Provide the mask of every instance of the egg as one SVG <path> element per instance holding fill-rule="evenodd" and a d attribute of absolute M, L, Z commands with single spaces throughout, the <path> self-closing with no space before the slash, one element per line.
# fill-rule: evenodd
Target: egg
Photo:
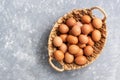
<path fill-rule="evenodd" d="M 59 29 L 58 29 L 60 33 L 67 33 L 69 31 L 69 27 L 65 24 L 61 24 L 59 27 Z"/>
<path fill-rule="evenodd" d="M 67 41 L 67 34 L 61 34 L 60 37 L 64 43 L 65 42 Z"/>
<path fill-rule="evenodd" d="M 75 57 L 83 55 L 83 49 L 80 48 L 78 53 L 74 55 L 76 56 Z"/>
<path fill-rule="evenodd" d="M 71 17 L 72 18 L 67 19 L 66 23 L 69 27 L 73 27 L 76 23 L 76 20 L 75 19 Z"/>
<path fill-rule="evenodd" d="M 80 43 L 85 44 L 88 42 L 88 38 L 87 35 L 85 35 L 81 34 L 79 37 L 79 39 Z"/>
<path fill-rule="evenodd" d="M 98 18 L 94 18 L 96 19 L 93 19 L 92 23 L 94 27 L 98 29 L 102 27 L 102 20 Z"/>
<path fill-rule="evenodd" d="M 88 43 L 87 44 L 91 46 L 94 46 L 94 42 L 89 35 L 88 39 Z"/>
<path fill-rule="evenodd" d="M 86 35 L 90 33 L 91 32 L 91 28 L 90 25 L 86 24 L 84 24 L 81 28 L 82 33 Z"/>
<path fill-rule="evenodd" d="M 101 32 L 98 30 L 94 30 L 92 33 L 92 40 L 97 42 L 98 41 L 101 39 Z"/>
<path fill-rule="evenodd" d="M 57 49 L 54 53 L 54 56 L 56 60 L 60 61 L 64 59 L 64 53 L 62 51 L 58 50 Z"/>
<path fill-rule="evenodd" d="M 90 46 L 86 46 L 84 49 L 84 54 L 87 56 L 89 56 L 93 54 L 93 48 Z"/>
<path fill-rule="evenodd" d="M 85 56 L 79 56 L 75 58 L 75 63 L 81 66 L 82 65 L 86 64 L 87 62 L 87 60 Z"/>
<path fill-rule="evenodd" d="M 90 26 L 90 31 L 91 33 L 94 29 L 93 25 L 91 23 L 87 24 Z"/>
<path fill-rule="evenodd" d="M 67 50 L 67 45 L 63 43 L 59 48 L 59 50 L 61 50 L 64 54 Z"/>
<path fill-rule="evenodd" d="M 80 27 L 76 25 L 72 27 L 71 32 L 72 30 L 72 35 L 76 36 L 80 35 L 81 31 Z"/>
<path fill-rule="evenodd" d="M 77 54 L 79 51 L 79 47 L 76 45 L 70 45 L 68 49 L 69 53 L 73 54 Z"/>
<path fill-rule="evenodd" d="M 80 22 L 76 22 L 75 26 L 76 25 L 80 27 L 84 25 Z"/>
<path fill-rule="evenodd" d="M 65 59 L 64 59 L 66 63 L 73 63 L 74 59 L 74 56 L 68 52 L 66 52 L 65 55 Z"/>
<path fill-rule="evenodd" d="M 56 47 L 57 47 L 61 46 L 63 42 L 61 38 L 57 36 L 56 36 L 53 41 L 53 45 Z"/>
<path fill-rule="evenodd" d="M 78 38 L 74 36 L 70 35 L 68 35 L 67 38 L 67 42 L 71 44 L 77 44 L 78 42 Z"/>
<path fill-rule="evenodd" d="M 91 21 L 91 20 L 90 16 L 86 15 L 85 15 L 81 17 L 81 21 L 84 23 L 90 23 Z"/>
<path fill-rule="evenodd" d="M 82 48 L 86 47 L 86 44 L 78 43 L 78 45 L 81 49 Z"/>

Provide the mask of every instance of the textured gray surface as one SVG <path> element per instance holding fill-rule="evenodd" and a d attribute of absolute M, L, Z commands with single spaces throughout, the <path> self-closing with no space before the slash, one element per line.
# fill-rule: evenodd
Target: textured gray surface
<path fill-rule="evenodd" d="M 119 80 L 120 78 L 119 73 L 120 75 L 120 64 L 119 60 L 120 56 L 120 26 L 119 27 L 120 21 L 120 0 L 0 0 L 0 80 Z M 51 68 L 52 67 L 48 64 L 47 43 L 48 36 L 54 22 L 61 16 L 67 12 L 75 8 L 88 8 L 93 6 L 101 6 L 107 12 L 108 16 L 107 22 L 108 32 L 108 36 L 107 43 L 102 53 L 102 54 L 94 63 L 87 67 L 82 69 L 83 70 L 66 71 L 62 73 L 57 72 Z"/>

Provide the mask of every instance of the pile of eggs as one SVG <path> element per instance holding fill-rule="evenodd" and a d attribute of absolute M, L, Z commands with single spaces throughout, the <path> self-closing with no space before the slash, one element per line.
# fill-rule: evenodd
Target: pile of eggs
<path fill-rule="evenodd" d="M 99 29 L 102 28 L 102 20 L 98 18 L 95 17 L 93 20 L 89 15 L 84 15 L 81 17 L 81 21 L 76 21 L 73 17 L 69 18 L 65 21 L 65 23 L 60 24 L 58 28 L 57 36 L 55 37 L 54 38 L 52 44 L 53 42 L 54 47 L 56 47 L 56 49 L 53 54 L 55 59 L 58 61 L 64 61 L 64 62 L 69 64 L 74 63 L 76 63 L 78 65 L 82 65 L 86 64 L 88 60 L 87 61 L 87 57 L 92 55 L 94 50 L 93 48 L 94 44 L 100 40 L 101 38 L 101 31 L 100 33 Z"/>

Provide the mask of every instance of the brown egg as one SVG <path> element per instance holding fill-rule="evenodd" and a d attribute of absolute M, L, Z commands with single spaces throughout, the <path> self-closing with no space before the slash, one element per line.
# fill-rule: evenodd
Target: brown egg
<path fill-rule="evenodd" d="M 72 27 L 71 32 L 72 30 L 72 35 L 76 36 L 80 35 L 81 31 L 80 27 L 76 25 Z"/>
<path fill-rule="evenodd" d="M 56 60 L 60 61 L 64 59 L 64 53 L 62 51 L 58 50 L 57 49 L 54 53 L 54 56 Z"/>
<path fill-rule="evenodd" d="M 98 41 L 101 39 L 101 32 L 98 30 L 94 30 L 92 33 L 92 40 L 97 42 Z"/>
<path fill-rule="evenodd" d="M 91 21 L 91 20 L 90 16 L 86 15 L 84 15 L 83 17 L 82 15 L 81 21 L 84 23 L 90 23 Z"/>
<path fill-rule="evenodd" d="M 80 22 L 76 22 L 75 26 L 76 25 L 80 27 L 84 25 Z"/>
<path fill-rule="evenodd" d="M 86 46 L 84 49 L 84 54 L 87 56 L 89 56 L 93 54 L 93 48 L 90 46 Z"/>
<path fill-rule="evenodd" d="M 59 27 L 59 32 L 62 33 L 67 33 L 69 31 L 69 27 L 67 25 L 63 24 L 62 23 Z"/>
<path fill-rule="evenodd" d="M 89 25 L 91 30 L 90 31 L 91 33 L 94 29 L 94 28 L 91 23 L 87 24 Z"/>
<path fill-rule="evenodd" d="M 76 23 L 76 20 L 75 19 L 71 17 L 72 18 L 67 19 L 66 23 L 69 27 L 73 27 Z"/>
<path fill-rule="evenodd" d="M 53 41 L 54 46 L 58 47 L 62 45 L 63 42 L 61 38 L 57 36 L 56 36 Z"/>
<path fill-rule="evenodd" d="M 67 50 L 67 45 L 63 43 L 59 48 L 59 50 L 61 50 L 64 54 Z"/>
<path fill-rule="evenodd" d="M 85 56 L 79 56 L 75 58 L 75 63 L 79 65 L 83 65 L 87 63 L 87 60 Z"/>
<path fill-rule="evenodd" d="M 86 24 L 84 24 L 81 28 L 81 32 L 86 35 L 90 33 L 91 31 L 90 25 Z"/>
<path fill-rule="evenodd" d="M 74 60 L 74 56 L 68 52 L 66 52 L 65 55 L 65 62 L 68 63 L 72 63 Z"/>
<path fill-rule="evenodd" d="M 67 38 L 67 42 L 71 44 L 77 44 L 78 42 L 78 38 L 74 36 L 70 35 L 68 35 Z"/>
<path fill-rule="evenodd" d="M 66 43 L 67 38 L 67 34 L 61 34 L 60 37 L 64 43 L 65 41 Z"/>
<path fill-rule="evenodd" d="M 86 47 L 86 44 L 78 43 L 78 45 L 81 49 L 82 48 Z"/>
<path fill-rule="evenodd" d="M 77 54 L 79 51 L 79 47 L 76 45 L 70 45 L 68 49 L 68 51 L 72 54 Z"/>
<path fill-rule="evenodd" d="M 94 42 L 89 35 L 88 39 L 88 43 L 87 44 L 91 46 L 94 46 Z"/>
<path fill-rule="evenodd" d="M 88 42 L 88 37 L 85 35 L 81 34 L 79 37 L 79 39 L 80 43 L 85 44 Z"/>
<path fill-rule="evenodd" d="M 80 48 L 78 53 L 74 55 L 76 56 L 75 57 L 83 55 L 83 49 Z"/>
<path fill-rule="evenodd" d="M 93 19 L 92 23 L 94 27 L 98 29 L 102 27 L 102 20 L 98 18 L 94 18 L 96 19 Z"/>

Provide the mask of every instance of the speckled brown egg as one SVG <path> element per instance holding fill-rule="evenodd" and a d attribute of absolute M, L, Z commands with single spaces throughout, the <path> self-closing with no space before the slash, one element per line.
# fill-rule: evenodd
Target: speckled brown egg
<path fill-rule="evenodd" d="M 58 50 L 57 49 L 54 53 L 54 56 L 56 60 L 60 61 L 64 59 L 64 53 L 62 51 Z"/>
<path fill-rule="evenodd" d="M 66 23 L 69 27 L 73 27 L 76 23 L 76 20 L 75 19 L 71 17 L 72 18 L 67 19 Z"/>
<path fill-rule="evenodd" d="M 94 27 L 98 29 L 102 27 L 102 20 L 98 18 L 94 18 L 96 19 L 93 19 L 92 23 Z"/>
<path fill-rule="evenodd" d="M 80 48 L 78 53 L 74 55 L 76 56 L 75 57 L 83 55 L 83 49 Z"/>
<path fill-rule="evenodd" d="M 82 15 L 81 21 L 84 23 L 90 23 L 91 21 L 91 19 L 89 15 L 84 15 L 83 17 Z"/>
<path fill-rule="evenodd" d="M 69 31 L 69 27 L 65 24 L 61 24 L 59 27 L 59 29 L 58 29 L 60 33 L 67 33 Z"/>
<path fill-rule="evenodd" d="M 63 43 L 59 48 L 59 50 L 61 50 L 64 54 L 67 50 L 67 45 Z"/>
<path fill-rule="evenodd" d="M 79 47 L 76 45 L 70 45 L 68 49 L 69 53 L 73 54 L 77 54 L 79 51 Z"/>
<path fill-rule="evenodd" d="M 91 46 L 94 46 L 94 42 L 89 35 L 88 39 L 88 43 L 87 44 Z"/>
<path fill-rule="evenodd" d="M 70 35 L 68 35 L 67 38 L 67 42 L 71 44 L 77 44 L 78 42 L 78 38 L 74 36 Z"/>
<path fill-rule="evenodd" d="M 86 47 L 86 44 L 78 43 L 78 45 L 81 49 L 82 48 Z"/>
<path fill-rule="evenodd" d="M 88 38 L 87 35 L 85 35 L 81 34 L 79 37 L 79 39 L 80 43 L 85 44 L 88 42 Z"/>
<path fill-rule="evenodd" d="M 82 65 L 86 64 L 87 62 L 87 60 L 85 56 L 79 56 L 75 58 L 75 63 L 81 66 Z"/>
<path fill-rule="evenodd" d="M 93 54 L 93 48 L 90 46 L 86 46 L 84 49 L 84 54 L 87 56 L 89 56 Z"/>
<path fill-rule="evenodd" d="M 86 24 L 84 24 L 81 28 L 81 32 L 86 35 L 90 33 L 91 32 L 91 28 L 90 25 Z"/>
<path fill-rule="evenodd" d="M 57 36 L 56 36 L 53 41 L 54 46 L 57 47 L 61 46 L 63 42 L 61 38 Z"/>
<path fill-rule="evenodd" d="M 67 34 L 61 34 L 60 37 L 64 43 L 65 42 L 67 41 Z"/>
<path fill-rule="evenodd" d="M 65 59 L 64 59 L 66 63 L 73 63 L 74 59 L 74 56 L 68 52 L 66 52 L 65 55 Z"/>
<path fill-rule="evenodd" d="M 71 32 L 72 30 L 72 35 L 76 36 L 80 35 L 81 31 L 80 26 L 75 25 L 75 26 L 72 27 Z"/>
<path fill-rule="evenodd" d="M 98 30 L 94 30 L 92 33 L 92 40 L 97 42 L 98 41 L 101 39 L 101 32 Z"/>

